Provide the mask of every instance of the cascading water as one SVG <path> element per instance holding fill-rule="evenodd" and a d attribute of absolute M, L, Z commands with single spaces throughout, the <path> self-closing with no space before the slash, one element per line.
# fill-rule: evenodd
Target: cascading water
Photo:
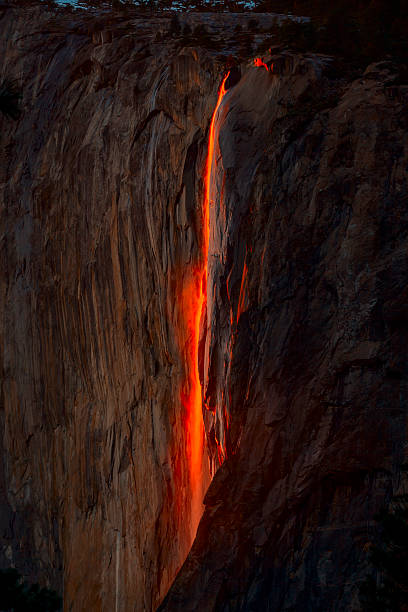
<path fill-rule="evenodd" d="M 199 374 L 198 359 L 200 332 L 200 325 L 207 306 L 207 287 L 210 222 L 210 207 L 213 203 L 211 198 L 214 191 L 215 172 L 216 168 L 215 151 L 216 125 L 217 115 L 227 90 L 226 84 L 231 72 L 229 70 L 223 78 L 218 93 L 217 102 L 210 123 L 207 154 L 205 169 L 204 185 L 202 251 L 199 263 L 192 267 L 188 279 L 184 284 L 183 295 L 183 302 L 185 306 L 185 319 L 188 332 L 188 362 L 189 372 L 182 390 L 182 401 L 187 416 L 186 423 L 190 476 L 190 483 L 192 502 L 192 534 L 194 538 L 203 509 L 202 501 L 205 490 L 216 468 L 212 463 L 209 473 L 203 463 L 206 453 L 204 446 L 205 435 L 203 422 L 202 409 L 203 394 Z M 223 441 L 216 439 L 219 466 L 225 459 L 225 429 Z M 245 293 L 246 267 L 243 276 L 238 317 L 239 318 Z M 254 62 L 256 66 L 269 67 L 258 57 Z M 224 416 L 225 427 L 228 423 L 227 412 Z M 272 73 L 273 64 L 269 69 Z M 205 475 L 208 473 L 207 482 Z"/>
<path fill-rule="evenodd" d="M 217 103 L 211 119 L 205 173 L 205 190 L 203 208 L 203 243 L 200 262 L 193 267 L 183 289 L 183 300 L 188 339 L 186 347 L 188 366 L 188 373 L 181 392 L 181 398 L 186 414 L 187 445 L 190 470 L 190 482 L 192 506 L 191 519 L 192 535 L 193 539 L 203 510 L 202 500 L 207 483 L 204 474 L 209 472 L 209 468 L 203 466 L 203 459 L 206 454 L 204 448 L 204 439 L 205 435 L 202 412 L 202 391 L 198 366 L 198 355 L 200 331 L 200 321 L 206 305 L 207 287 L 207 265 L 209 238 L 209 215 L 211 184 L 213 174 L 215 126 L 217 113 L 226 92 L 225 85 L 229 72 L 223 79 L 218 94 Z"/>
<path fill-rule="evenodd" d="M 263 61 L 264 60 L 260 57 L 254 59 L 254 65 L 257 67 L 264 67 L 266 70 L 267 71 L 273 72 L 273 63 L 272 63 L 269 68 L 268 65 Z"/>

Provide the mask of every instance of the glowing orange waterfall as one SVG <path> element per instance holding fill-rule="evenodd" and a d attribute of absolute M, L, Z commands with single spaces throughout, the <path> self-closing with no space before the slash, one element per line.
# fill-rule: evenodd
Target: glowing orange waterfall
<path fill-rule="evenodd" d="M 227 80 L 230 73 L 228 71 L 222 82 L 219 90 L 217 103 L 211 120 L 209 136 L 207 160 L 206 165 L 205 187 L 204 210 L 204 237 L 205 245 L 204 243 L 205 265 L 205 286 L 206 288 L 207 272 L 207 264 L 209 235 L 209 220 L 210 198 L 210 193 L 212 177 L 212 172 L 214 153 L 215 120 L 218 109 L 226 92 L 225 87 L 226 80 Z"/>
<path fill-rule="evenodd" d="M 185 409 L 186 419 L 187 441 L 192 501 L 192 536 L 194 537 L 203 510 L 202 501 L 206 484 L 204 480 L 203 458 L 204 454 L 204 439 L 205 435 L 202 412 L 202 392 L 198 367 L 198 351 L 201 315 L 206 305 L 207 283 L 207 263 L 209 239 L 209 218 L 210 196 L 214 150 L 215 124 L 216 115 L 222 100 L 226 92 L 225 83 L 228 77 L 229 73 L 223 79 L 218 95 L 217 103 L 211 119 L 205 175 L 205 193 L 203 209 L 203 245 L 200 263 L 192 268 L 184 284 L 182 300 L 187 336 L 185 347 L 186 360 L 188 365 L 188 375 L 184 383 L 181 395 L 182 403 Z"/>
<path fill-rule="evenodd" d="M 188 337 L 186 344 L 186 352 L 188 371 L 181 393 L 181 398 L 185 411 L 186 416 L 187 448 L 189 467 L 191 499 L 191 535 L 193 540 L 202 512 L 202 499 L 204 492 L 205 482 L 203 482 L 203 465 L 204 427 L 203 423 L 201 386 L 198 369 L 198 351 L 200 319 L 204 301 L 204 294 L 202 286 L 202 265 L 193 266 L 183 290 L 183 301 L 186 329 Z"/>

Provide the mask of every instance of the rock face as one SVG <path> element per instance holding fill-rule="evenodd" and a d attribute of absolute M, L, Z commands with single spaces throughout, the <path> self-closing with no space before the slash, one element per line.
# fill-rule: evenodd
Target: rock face
<path fill-rule="evenodd" d="M 46 581 L 64 593 L 65 610 L 153 610 L 163 597 L 190 548 L 195 531 L 194 517 L 209 479 L 207 459 L 193 498 L 190 484 L 188 410 L 181 400 L 181 391 L 191 386 L 188 313 L 192 306 L 188 288 L 201 255 L 200 204 L 193 194 L 205 161 L 205 134 L 215 101 L 220 66 L 213 60 L 199 61 L 194 50 L 176 51 L 174 46 L 152 42 L 157 29 L 167 26 L 168 20 L 120 20 L 110 24 L 105 17 L 63 14 L 56 17 L 42 9 L 4 10 L 1 19 L 1 72 L 17 80 L 23 91 L 23 114 L 17 125 L 1 118 L 1 315 L 2 433 L 1 564 L 15 564 L 29 579 Z"/>
<path fill-rule="evenodd" d="M 189 413 L 183 398 L 190 394 L 193 378 L 190 313 L 197 306 L 191 288 L 203 259 L 203 181 L 207 131 L 224 65 L 222 53 L 183 47 L 172 37 L 159 42 L 156 33 L 167 29 L 167 20 L 51 13 L 40 9 L 2 8 L 0 44 L 1 74 L 18 79 L 23 91 L 23 115 L 17 124 L 0 119 L 1 259 L 1 307 L 0 563 L 63 590 L 65 610 L 156 610 L 189 553 L 162 606 L 162 610 L 350 610 L 356 603 L 356 584 L 366 571 L 366 546 L 372 536 L 372 517 L 398 482 L 398 467 L 405 457 L 408 365 L 406 360 L 407 298 L 407 91 L 395 67 L 386 62 L 372 66 L 351 82 L 336 73 L 329 59 L 283 52 L 263 58 L 267 67 L 241 64 L 242 77 L 226 94 L 216 120 L 216 146 L 211 194 L 206 315 L 202 317 L 199 364 L 207 439 L 198 486 L 191 484 Z M 213 466 L 220 466 L 205 496 L 205 510 L 193 546 L 198 506 L 209 482 L 207 452 Z"/>
<path fill-rule="evenodd" d="M 325 78 L 325 59 L 281 55 L 270 59 L 274 70 L 250 69 L 227 95 L 220 120 L 218 163 L 211 220 L 206 377 L 207 404 L 215 410 L 215 435 L 225 442 L 227 459 L 217 473 L 205 497 L 206 509 L 191 552 L 160 610 L 267 610 L 332 611 L 358 609 L 357 584 L 367 573 L 367 545 L 372 538 L 373 517 L 398 482 L 398 466 L 404 461 L 406 446 L 408 364 L 405 356 L 407 309 L 407 144 L 406 87 L 399 87 L 396 70 L 386 63 L 370 66 L 361 77 L 348 85 Z"/>

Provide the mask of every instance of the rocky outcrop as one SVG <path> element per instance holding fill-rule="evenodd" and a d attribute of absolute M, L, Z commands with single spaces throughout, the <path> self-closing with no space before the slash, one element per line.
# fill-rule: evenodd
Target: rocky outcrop
<path fill-rule="evenodd" d="M 191 387 L 191 287 L 203 258 L 202 200 L 207 131 L 228 49 L 207 50 L 181 46 L 178 38 L 162 37 L 168 26 L 167 18 L 46 12 L 42 9 L 2 8 L 0 45 L 1 73 L 19 81 L 23 91 L 23 114 L 17 125 L 0 119 L 1 261 L 1 309 L 0 564 L 17 566 L 26 576 L 63 589 L 65 610 L 153 610 L 160 604 L 188 553 L 195 533 L 194 513 L 209 482 L 207 451 L 218 470 L 205 496 L 205 511 L 193 546 L 161 609 L 165 610 L 349 610 L 356 602 L 356 584 L 365 571 L 366 547 L 371 538 L 373 516 L 397 482 L 406 443 L 406 211 L 407 197 L 406 88 L 392 63 L 376 64 L 350 82 L 325 58 L 284 52 L 263 58 L 264 66 L 242 61 L 240 80 L 227 92 L 218 115 L 214 179 L 212 183 L 206 315 L 202 319 L 199 371 L 203 388 L 208 450 L 203 449 L 200 485 L 192 502 L 187 396 Z"/>
<path fill-rule="evenodd" d="M 161 610 L 292 610 L 320 612 L 358 609 L 357 585 L 367 572 L 367 549 L 373 535 L 374 515 L 398 484 L 398 467 L 405 458 L 407 413 L 406 400 L 408 367 L 403 348 L 406 342 L 407 204 L 406 86 L 402 86 L 397 68 L 388 63 L 372 65 L 351 84 L 326 78 L 328 59 L 281 54 L 264 62 L 274 70 L 250 69 L 227 95 L 220 120 L 218 162 L 210 240 L 206 391 L 208 404 L 216 412 L 215 434 L 225 441 L 227 459 L 217 473 L 205 497 L 206 509 L 191 552 Z"/>

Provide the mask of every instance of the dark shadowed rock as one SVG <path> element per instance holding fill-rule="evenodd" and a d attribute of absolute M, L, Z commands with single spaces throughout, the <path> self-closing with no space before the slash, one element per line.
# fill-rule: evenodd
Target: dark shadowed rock
<path fill-rule="evenodd" d="M 408 152 L 406 142 L 407 121 L 404 104 L 387 89 L 398 77 L 398 68 L 371 66 L 361 78 L 345 86 L 325 79 L 326 58 L 302 58 L 287 54 L 273 60 L 280 67 L 278 76 L 260 68 L 246 71 L 238 85 L 227 94 L 220 119 L 217 183 L 211 221 L 206 381 L 207 405 L 215 407 L 213 430 L 225 444 L 227 458 L 215 476 L 205 498 L 206 509 L 192 550 L 160 610 L 248 610 L 346 611 L 358 606 L 358 582 L 366 575 L 367 548 L 372 537 L 373 517 L 398 483 L 398 467 L 405 458 L 407 405 L 407 362 L 404 356 L 407 259 L 406 255 L 408 195 L 405 168 Z"/>
<path fill-rule="evenodd" d="M 23 93 L 21 117 L 17 124 L 0 117 L 0 312 L 1 398 L 0 421 L 0 566 L 16 565 L 24 575 L 64 591 L 64 610 L 155 610 L 171 586 L 161 610 L 328 612 L 354 609 L 358 582 L 364 575 L 373 516 L 398 484 L 398 467 L 405 457 L 407 402 L 407 322 L 408 226 L 406 85 L 391 62 L 372 65 L 353 83 L 332 69 L 329 58 L 281 52 L 262 59 L 273 71 L 247 63 L 235 68 L 216 123 L 216 170 L 212 192 L 206 316 L 202 318 L 200 357 L 208 447 L 203 456 L 202 494 L 208 484 L 207 451 L 217 471 L 205 497 L 205 509 L 193 547 L 187 439 L 180 390 L 186 382 L 188 333 L 183 293 L 201 256 L 203 181 L 208 131 L 227 52 L 181 47 L 177 38 L 164 37 L 170 19 L 62 13 L 57 16 L 41 8 L 0 8 L 0 65 L 2 73 L 18 81 Z M 211 34 L 223 37 L 218 21 Z"/>

